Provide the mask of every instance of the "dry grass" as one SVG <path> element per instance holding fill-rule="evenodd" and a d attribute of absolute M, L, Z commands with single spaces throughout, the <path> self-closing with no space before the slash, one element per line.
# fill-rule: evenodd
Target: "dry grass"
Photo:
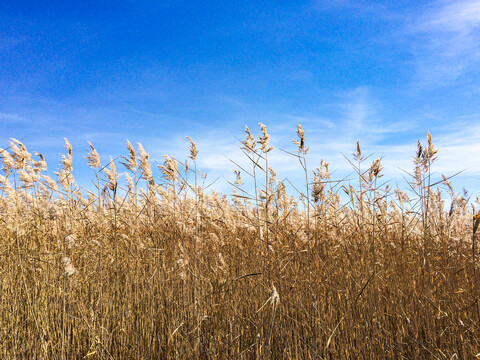
<path fill-rule="evenodd" d="M 102 165 L 93 145 L 87 159 L 98 187 L 94 193 L 79 188 L 72 174 L 72 148 L 68 143 L 55 181 L 46 175 L 46 163 L 41 156 L 32 157 L 23 144 L 13 139 L 7 150 L 1 150 L 3 170 L 0 180 L 0 357 L 7 359 L 183 359 L 187 358 L 216 359 L 456 359 L 474 358 L 480 351 L 480 322 L 476 233 L 480 220 L 470 200 L 454 193 L 446 179 L 436 185 L 429 174 L 437 152 L 429 135 L 427 146 L 418 148 L 408 193 L 382 185 L 380 159 L 367 166 L 359 145 L 351 162 L 359 178 L 353 183 L 332 180 L 325 162 L 309 177 L 304 131 L 298 127 L 297 150 L 288 155 L 297 157 L 309 188 L 294 199 L 268 166 L 269 136 L 264 126 L 258 143 L 249 131 L 241 148 L 251 161 L 250 169 L 238 169 L 232 198 L 213 192 L 204 193 L 203 177 L 196 167 L 197 149 L 190 141 L 190 167 L 169 156 L 160 168 L 164 181 L 156 181 L 159 172 L 152 170 L 146 150 L 127 143 L 128 156 Z M 249 195 L 239 175 L 252 176 L 255 190 Z M 445 187 L 452 206 L 446 209 L 438 186 Z M 119 183 L 119 164 L 127 170 L 125 186 Z"/>

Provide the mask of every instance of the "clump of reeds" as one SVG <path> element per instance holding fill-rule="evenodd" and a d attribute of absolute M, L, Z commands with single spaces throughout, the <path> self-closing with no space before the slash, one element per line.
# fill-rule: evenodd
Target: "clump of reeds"
<path fill-rule="evenodd" d="M 33 358 L 56 359 L 234 358 L 239 359 L 287 359 L 428 358 L 434 359 L 475 358 L 480 352 L 480 320 L 478 255 L 479 197 L 455 193 L 448 177 L 435 179 L 432 171 L 438 152 L 429 133 L 425 147 L 419 141 L 410 182 L 402 190 L 382 182 L 382 159 L 375 159 L 369 166 L 358 141 L 351 163 L 358 180 L 332 179 L 328 162 L 310 157 L 304 129 L 298 125 L 293 150 L 285 149 L 285 156 L 295 156 L 305 180 L 300 187 L 281 180 L 269 165 L 270 136 L 265 125 L 261 124 L 258 139 L 248 127 L 241 148 L 251 166 L 236 168 L 232 196 L 217 193 L 204 184 L 206 177 L 197 166 L 199 152 L 193 140 L 188 137 L 190 156 L 184 163 L 169 155 L 154 174 L 149 156 L 140 143 L 136 148 L 127 140 L 127 155 L 103 161 L 92 143 L 86 159 L 94 174 L 94 189 L 84 189 L 74 180 L 73 150 L 67 139 L 56 181 L 48 176 L 45 158 L 40 154 L 31 155 L 24 144 L 14 139 L 0 153 L 1 168 L 0 175 L 0 357 L 7 359 Z M 117 169 L 120 163 L 126 171 L 123 181 Z M 249 176 L 252 190 L 243 183 Z M 312 173 L 307 164 L 317 164 Z"/>

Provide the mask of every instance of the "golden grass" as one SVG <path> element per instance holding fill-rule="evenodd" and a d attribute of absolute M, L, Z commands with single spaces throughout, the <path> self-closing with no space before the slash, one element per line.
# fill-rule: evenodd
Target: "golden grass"
<path fill-rule="evenodd" d="M 7 359 L 327 359 L 469 359 L 480 353 L 480 318 L 476 232 L 480 219 L 468 198 L 454 194 L 446 178 L 438 185 L 431 181 L 430 170 L 437 154 L 429 134 L 428 145 L 417 149 L 409 194 L 381 183 L 382 161 L 377 160 L 367 167 L 359 145 L 351 162 L 359 180 L 353 184 L 332 180 L 324 160 L 309 179 L 304 131 L 298 126 L 297 150 L 290 154 L 297 157 L 305 174 L 305 191 L 296 199 L 285 192 L 286 187 L 268 166 L 269 136 L 264 125 L 258 143 L 248 130 L 241 149 L 251 160 L 251 169 L 237 169 L 232 198 L 202 188 L 203 177 L 196 167 L 197 149 L 190 138 L 190 165 L 180 164 L 171 156 L 160 167 L 164 181 L 157 181 L 145 150 L 140 144 L 137 150 L 127 141 L 128 156 L 102 165 L 93 145 L 86 159 L 95 175 L 96 193 L 80 189 L 72 174 L 72 149 L 68 141 L 56 181 L 46 175 L 46 164 L 41 154 L 36 161 L 21 142 L 12 139 L 9 148 L 1 151 L 3 170 L 0 177 L 0 357 Z M 255 190 L 250 195 L 242 185 L 241 175 L 252 176 Z M 452 205 L 446 210 L 438 186 L 445 186 Z M 120 183 L 116 167 L 123 164 L 127 171 L 125 186 Z"/>

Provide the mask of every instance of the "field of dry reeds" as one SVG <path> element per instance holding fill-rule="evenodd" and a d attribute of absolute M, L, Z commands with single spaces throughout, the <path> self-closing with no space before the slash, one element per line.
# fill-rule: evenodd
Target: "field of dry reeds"
<path fill-rule="evenodd" d="M 296 157 L 305 180 L 301 187 L 282 183 L 269 166 L 269 134 L 262 124 L 259 138 L 248 131 L 239 148 L 249 160 L 249 166 L 236 167 L 231 193 L 227 196 L 206 188 L 205 177 L 197 167 L 197 149 L 190 138 L 190 157 L 182 163 L 169 156 L 154 170 L 142 145 L 135 147 L 128 141 L 126 155 L 103 163 L 93 145 L 86 158 L 96 185 L 91 189 L 82 188 L 73 177 L 71 145 L 66 141 L 61 170 L 49 176 L 43 155 L 31 155 L 22 143 L 14 139 L 0 152 L 2 169 L 0 179 L 0 358 L 10 359 L 474 359 L 480 352 L 480 321 L 478 249 L 476 243 L 478 200 L 454 192 L 447 178 L 434 179 L 430 172 L 438 154 L 429 134 L 426 145 L 413 150 L 412 174 L 403 191 L 383 183 L 381 160 L 372 161 L 363 155 L 359 144 L 350 160 L 356 180 L 332 179 L 326 162 L 310 158 L 303 130 L 298 125 L 294 150 L 284 156 Z M 312 173 L 307 164 L 321 164 Z"/>

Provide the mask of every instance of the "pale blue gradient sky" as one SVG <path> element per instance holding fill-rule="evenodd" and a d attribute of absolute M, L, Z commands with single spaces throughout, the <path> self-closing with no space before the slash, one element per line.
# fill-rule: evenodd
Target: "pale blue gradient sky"
<path fill-rule="evenodd" d="M 68 138 L 74 148 L 76 176 L 84 184 L 92 176 L 84 161 L 90 140 L 97 147 L 103 160 L 125 154 L 125 140 L 142 143 L 153 159 L 161 162 L 163 153 L 185 159 L 188 143 L 183 136 L 192 136 L 199 150 L 199 166 L 213 178 L 223 177 L 215 186 L 226 193 L 229 188 L 223 178 L 232 179 L 230 158 L 244 162 L 235 137 L 243 139 L 246 124 L 258 134 L 258 122 L 264 122 L 271 133 L 273 146 L 291 150 L 297 123 L 303 124 L 310 147 L 309 164 L 315 168 L 323 157 L 341 177 L 353 172 L 341 154 L 351 155 L 359 138 L 364 152 L 383 159 L 387 177 L 403 182 L 400 168 L 411 170 L 417 139 L 424 141 L 428 130 L 432 133 L 440 158 L 434 171 L 447 175 L 466 170 L 453 181 L 457 189 L 464 187 L 476 192 L 480 187 L 480 0 L 434 1 L 357 1 L 353 0 L 305 1 L 81 1 L 17 1 L 0 3 L 0 147 L 6 147 L 10 137 L 21 139 L 29 150 L 45 154 L 51 173 L 58 167 L 64 137 Z M 272 164 L 281 178 L 298 176 L 299 165 L 279 150 L 271 154 Z"/>

